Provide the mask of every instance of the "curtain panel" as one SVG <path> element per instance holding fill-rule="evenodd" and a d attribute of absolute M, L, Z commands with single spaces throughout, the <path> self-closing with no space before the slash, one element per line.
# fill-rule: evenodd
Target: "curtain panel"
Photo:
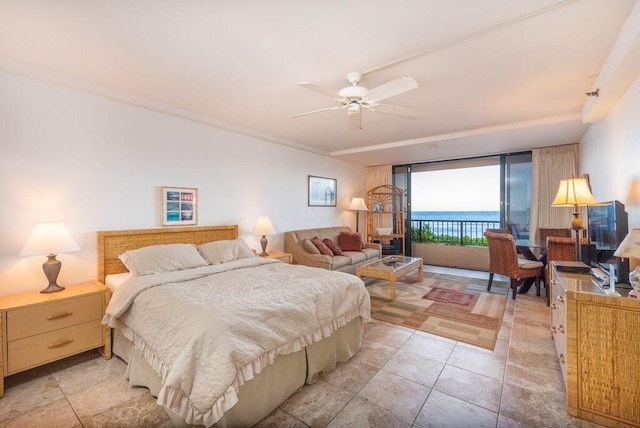
<path fill-rule="evenodd" d="M 564 207 L 551 207 L 552 202 L 558 190 L 560 180 L 579 175 L 578 154 L 578 143 L 574 144 L 532 149 L 532 188 L 530 237 L 537 239 L 538 235 L 538 228 L 569 228 L 572 217 L 573 209 Z"/>

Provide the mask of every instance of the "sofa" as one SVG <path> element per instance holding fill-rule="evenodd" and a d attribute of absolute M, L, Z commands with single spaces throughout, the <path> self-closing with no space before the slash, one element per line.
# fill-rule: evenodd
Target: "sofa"
<path fill-rule="evenodd" d="M 380 258 L 382 253 L 381 245 L 376 243 L 365 243 L 360 251 L 343 251 L 343 255 L 334 255 L 316 254 L 308 251 L 303 244 L 305 239 L 312 240 L 315 236 L 322 240 L 328 239 L 337 244 L 340 233 L 343 232 L 354 234 L 349 227 L 330 227 L 328 228 L 319 228 L 290 231 L 285 233 L 285 251 L 292 254 L 292 263 L 321 268 L 346 272 L 354 274 L 358 265 L 372 261 Z"/>

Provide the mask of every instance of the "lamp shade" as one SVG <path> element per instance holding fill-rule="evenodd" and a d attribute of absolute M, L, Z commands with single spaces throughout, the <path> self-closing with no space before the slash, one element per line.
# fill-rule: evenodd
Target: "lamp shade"
<path fill-rule="evenodd" d="M 561 180 L 557 193 L 551 205 L 559 207 L 568 207 L 581 206 L 595 204 L 596 201 L 591 192 L 588 184 L 585 178 L 573 178 Z"/>
<path fill-rule="evenodd" d="M 640 228 L 633 228 L 627 235 L 622 242 L 615 251 L 614 256 L 622 258 L 640 258 Z"/>
<path fill-rule="evenodd" d="M 355 197 L 353 198 L 352 198 L 351 202 L 348 208 L 349 210 L 362 211 L 368 211 L 368 209 L 365 203 L 363 198 L 359 198 Z"/>
<path fill-rule="evenodd" d="M 632 181 L 627 198 L 627 205 L 633 205 L 640 206 L 640 179 L 636 179 Z"/>
<path fill-rule="evenodd" d="M 267 216 L 259 216 L 256 221 L 253 231 L 253 235 L 269 235 L 275 233 L 275 229 L 269 217 Z"/>
<path fill-rule="evenodd" d="M 52 223 L 43 223 L 37 224 L 31 234 L 19 255 L 26 256 L 45 255 L 79 251 L 80 248 L 64 224 L 59 222 Z"/>

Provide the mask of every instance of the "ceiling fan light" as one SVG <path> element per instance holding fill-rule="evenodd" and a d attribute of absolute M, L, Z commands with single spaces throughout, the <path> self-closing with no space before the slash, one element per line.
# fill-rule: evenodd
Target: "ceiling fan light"
<path fill-rule="evenodd" d="M 359 114 L 361 109 L 361 107 L 359 103 L 354 102 L 350 104 L 349 104 L 347 109 L 347 113 L 348 115 Z"/>
<path fill-rule="evenodd" d="M 349 99 L 360 99 L 365 96 L 368 90 L 361 86 L 349 86 L 344 88 L 339 91 L 339 95 L 344 98 Z"/>

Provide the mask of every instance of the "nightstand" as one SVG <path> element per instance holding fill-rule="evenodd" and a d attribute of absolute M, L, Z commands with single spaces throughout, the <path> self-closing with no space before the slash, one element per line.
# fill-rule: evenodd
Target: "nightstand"
<path fill-rule="evenodd" d="M 292 262 L 292 254 L 290 253 L 281 252 L 277 251 L 269 251 L 267 256 L 260 256 L 258 257 L 277 259 L 289 264 L 293 263 Z"/>
<path fill-rule="evenodd" d="M 111 340 L 109 327 L 101 323 L 109 297 L 108 289 L 98 281 L 71 285 L 67 285 L 63 291 L 52 293 L 29 292 L 13 295 L 0 297 L 0 368 L 2 372 L 0 379 L 0 397 L 4 396 L 4 377 L 89 350 L 98 348 L 105 359 L 111 358 Z"/>

